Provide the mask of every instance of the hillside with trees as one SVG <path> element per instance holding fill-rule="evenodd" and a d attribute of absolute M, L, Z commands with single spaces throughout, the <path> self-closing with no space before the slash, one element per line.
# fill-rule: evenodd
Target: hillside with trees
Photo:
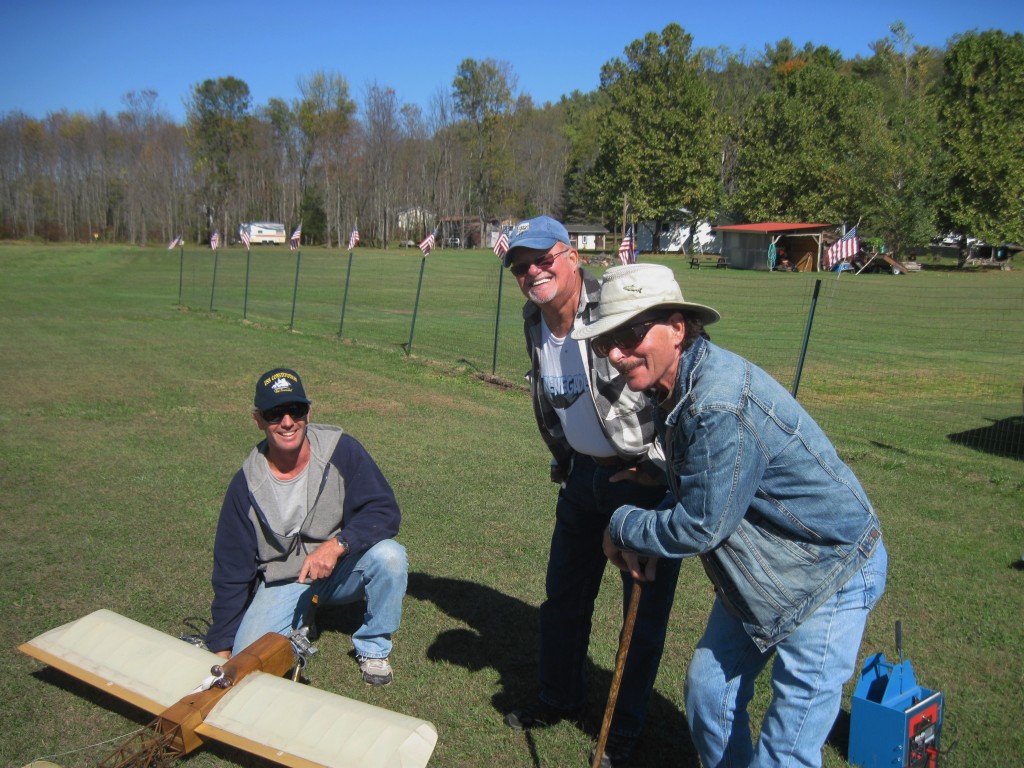
<path fill-rule="evenodd" d="M 898 254 L 947 232 L 995 243 L 1024 241 L 1024 36 L 995 30 L 957 34 L 943 50 L 916 45 L 908 29 L 896 22 L 867 57 L 845 59 L 837 50 L 783 39 L 756 55 L 724 49 L 694 49 L 692 37 L 676 23 L 631 42 L 602 68 L 599 89 L 539 105 L 519 89 L 516 74 L 506 61 L 463 59 L 449 87 L 434 94 L 426 109 L 399 100 L 393 88 L 373 82 L 357 103 L 343 74 L 325 68 L 301 79 L 296 96 L 253 105 L 248 83 L 229 76 L 193 84 L 183 126 L 160 111 L 155 91 L 126 93 L 122 112 L 87 115 L 62 111 L 37 119 L 15 111 L 0 115 L 0 238 L 56 241 L 166 242 L 180 233 L 192 243 L 204 243 L 215 229 L 232 237 L 242 221 L 273 220 L 293 227 L 301 221 L 304 242 L 339 247 L 357 223 L 364 247 L 423 237 L 435 222 L 406 212 L 428 211 L 430 216 L 503 220 L 545 213 L 620 230 L 625 200 L 632 215 L 658 223 L 684 208 L 695 217 L 736 223 L 763 220 L 854 223 Z"/>

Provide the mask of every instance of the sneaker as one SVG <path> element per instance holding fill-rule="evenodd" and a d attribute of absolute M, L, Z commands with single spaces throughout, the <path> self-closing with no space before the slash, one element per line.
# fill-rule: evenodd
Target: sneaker
<path fill-rule="evenodd" d="M 504 721 L 506 725 L 517 731 L 549 726 L 566 719 L 573 720 L 578 719 L 579 710 L 565 710 L 539 701 L 533 704 L 513 710 L 505 716 Z"/>
<path fill-rule="evenodd" d="M 622 768 L 628 764 L 636 745 L 636 739 L 632 737 L 626 737 L 609 734 L 600 764 L 601 768 Z M 589 765 L 594 765 L 595 748 L 590 751 L 589 760 Z"/>
<path fill-rule="evenodd" d="M 357 657 L 360 667 L 363 681 L 369 685 L 382 686 L 389 684 L 393 681 L 393 670 L 387 658 L 370 658 L 359 656 Z"/>

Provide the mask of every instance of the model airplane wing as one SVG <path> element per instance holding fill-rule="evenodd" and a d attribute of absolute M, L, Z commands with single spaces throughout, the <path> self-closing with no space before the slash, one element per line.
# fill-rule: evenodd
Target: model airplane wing
<path fill-rule="evenodd" d="M 198 685 L 210 672 L 211 665 L 225 661 L 221 657 L 108 610 L 98 610 L 79 619 L 51 630 L 20 646 L 19 650 L 72 676 L 155 714 L 161 713 Z"/>
<path fill-rule="evenodd" d="M 431 723 L 262 673 L 254 673 L 247 676 L 222 699 L 196 730 L 198 734 L 224 742 L 289 766 L 335 766 L 339 768 L 407 768 L 426 766 L 436 743 L 437 735 Z"/>
<path fill-rule="evenodd" d="M 259 671 L 247 671 L 226 692 L 213 690 L 197 693 L 195 688 L 209 676 L 212 664 L 225 663 L 221 657 L 107 610 L 100 610 L 43 634 L 19 647 L 24 653 L 132 703 L 187 731 L 182 741 L 186 752 L 206 737 L 227 743 L 285 765 L 298 767 L 323 766 L 330 768 L 420 768 L 426 766 L 436 743 L 437 733 L 431 723 L 337 695 Z M 235 663 L 247 664 L 272 654 L 291 660 L 291 646 L 285 638 L 268 635 L 223 665 L 226 671 Z"/>

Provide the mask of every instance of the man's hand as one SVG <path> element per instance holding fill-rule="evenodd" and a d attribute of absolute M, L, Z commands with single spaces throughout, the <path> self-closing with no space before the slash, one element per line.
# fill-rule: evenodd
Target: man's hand
<path fill-rule="evenodd" d="M 654 476 L 640 471 L 636 466 L 623 469 L 617 472 L 609 478 L 609 482 L 631 482 L 647 486 L 661 486 L 665 485 L 665 479 L 663 475 L 658 476 Z"/>
<path fill-rule="evenodd" d="M 228 660 L 231 656 L 231 650 L 223 650 L 216 652 L 216 656 L 217 655 Z"/>
<path fill-rule="evenodd" d="M 331 538 L 321 544 L 306 557 L 298 578 L 298 583 L 305 583 L 308 578 L 314 581 L 330 577 L 338 561 L 347 551 L 336 539 Z"/>
<path fill-rule="evenodd" d="M 611 539 L 610 533 L 606 528 L 602 545 L 604 553 L 610 562 L 621 570 L 630 573 L 633 579 L 639 582 L 650 582 L 655 580 L 657 558 L 653 557 L 642 558 L 637 553 L 620 549 Z"/>

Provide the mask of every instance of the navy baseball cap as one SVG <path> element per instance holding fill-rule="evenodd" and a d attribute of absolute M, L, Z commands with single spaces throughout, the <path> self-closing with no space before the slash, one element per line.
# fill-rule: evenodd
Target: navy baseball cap
<path fill-rule="evenodd" d="M 296 402 L 309 404 L 310 400 L 306 397 L 300 377 L 294 370 L 283 368 L 275 368 L 260 376 L 256 384 L 254 402 L 255 407 L 261 411 L 268 410 L 276 406 Z"/>
<path fill-rule="evenodd" d="M 520 247 L 547 251 L 557 243 L 562 243 L 571 246 L 569 235 L 563 224 L 548 216 L 540 216 L 535 218 L 522 221 L 514 226 L 509 242 L 509 250 L 504 254 L 503 264 L 506 268 L 510 266 L 516 249 Z"/>

